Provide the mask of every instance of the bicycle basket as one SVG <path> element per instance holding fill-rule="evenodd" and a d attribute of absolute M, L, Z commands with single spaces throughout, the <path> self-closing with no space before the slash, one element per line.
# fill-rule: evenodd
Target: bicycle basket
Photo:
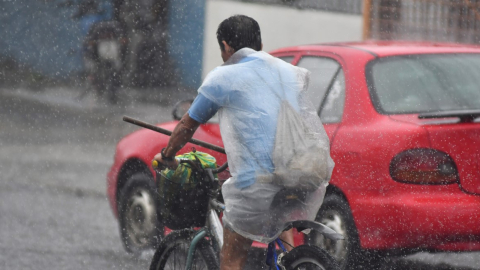
<path fill-rule="evenodd" d="M 205 175 L 191 168 L 189 164 L 182 163 L 174 170 L 166 169 L 157 174 L 157 183 L 159 195 L 159 213 L 162 219 L 164 225 L 171 229 L 175 230 L 192 227 L 204 226 L 205 224 L 208 206 L 208 186 L 205 180 Z M 198 167 L 207 168 L 217 168 L 216 159 L 212 156 L 202 152 L 196 151 L 177 156 L 176 159 L 188 159 L 194 161 Z"/>

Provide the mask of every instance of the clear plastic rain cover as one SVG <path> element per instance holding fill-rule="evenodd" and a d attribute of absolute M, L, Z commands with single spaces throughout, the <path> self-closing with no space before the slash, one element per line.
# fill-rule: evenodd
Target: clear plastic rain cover
<path fill-rule="evenodd" d="M 309 74 L 307 70 L 293 66 L 264 52 L 259 52 L 246 48 L 238 51 L 223 65 L 209 73 L 198 92 L 220 106 L 219 115 L 221 132 L 232 177 L 221 186 L 226 208 L 223 219 L 224 224 L 240 234 L 255 241 L 267 243 L 275 239 L 281 233 L 285 223 L 294 220 L 314 220 L 322 202 L 334 165 L 330 155 L 329 140 L 317 113 L 306 96 Z"/>

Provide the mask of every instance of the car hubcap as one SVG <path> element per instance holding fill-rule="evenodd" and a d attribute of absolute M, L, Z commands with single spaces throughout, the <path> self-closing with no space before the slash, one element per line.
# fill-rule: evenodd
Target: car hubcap
<path fill-rule="evenodd" d="M 322 234 L 316 234 L 313 239 L 315 244 L 330 253 L 340 264 L 344 264 L 347 254 L 347 244 L 349 240 L 347 234 L 346 225 L 340 214 L 338 212 L 331 210 L 325 212 L 320 221 L 323 224 L 332 229 L 338 233 L 344 236 L 345 239 L 341 241 L 336 241 L 325 238 Z"/>
<path fill-rule="evenodd" d="M 129 237 L 134 244 L 140 247 L 147 245 L 156 228 L 156 217 L 155 206 L 151 194 L 145 189 L 141 188 L 137 188 L 132 194 L 128 201 L 126 212 L 127 226 L 127 230 Z"/>

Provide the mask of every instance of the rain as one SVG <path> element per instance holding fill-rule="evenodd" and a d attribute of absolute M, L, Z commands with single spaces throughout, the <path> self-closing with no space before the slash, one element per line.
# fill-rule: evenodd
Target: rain
<path fill-rule="evenodd" d="M 335 166 L 325 200 L 315 219 L 347 238 L 334 243 L 315 231 L 306 236 L 299 232 L 294 232 L 295 244 L 307 243 L 324 249 L 339 262 L 341 269 L 369 269 L 392 270 L 421 269 L 462 270 L 480 269 L 480 139 L 480 57 L 480 0 L 76 0 L 2 0 L 0 7 L 0 269 L 149 269 L 156 248 L 171 230 L 161 225 L 160 200 L 151 161 L 166 145 L 168 136 L 122 120 L 125 116 L 170 130 L 187 111 L 208 74 L 223 63 L 216 31 L 219 24 L 230 16 L 241 14 L 255 19 L 260 26 L 263 50 L 287 62 L 310 71 L 307 99 L 315 105 L 328 137 Z M 194 138 L 223 148 L 218 115 L 200 126 Z M 255 243 L 249 251 L 246 269 L 265 269 L 266 245 Z M 226 156 L 217 150 L 205 151 L 217 157 L 217 166 L 226 162 Z M 211 148 L 190 144 L 185 150 Z M 218 179 L 228 179 L 228 174 L 219 172 Z"/>

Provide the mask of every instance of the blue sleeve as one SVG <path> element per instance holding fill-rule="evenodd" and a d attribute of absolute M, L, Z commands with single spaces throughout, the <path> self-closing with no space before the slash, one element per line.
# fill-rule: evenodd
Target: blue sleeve
<path fill-rule="evenodd" d="M 196 121 L 200 123 L 206 123 L 209 119 L 215 115 L 220 107 L 220 106 L 216 104 L 201 94 L 198 94 L 188 111 L 190 117 Z"/>

